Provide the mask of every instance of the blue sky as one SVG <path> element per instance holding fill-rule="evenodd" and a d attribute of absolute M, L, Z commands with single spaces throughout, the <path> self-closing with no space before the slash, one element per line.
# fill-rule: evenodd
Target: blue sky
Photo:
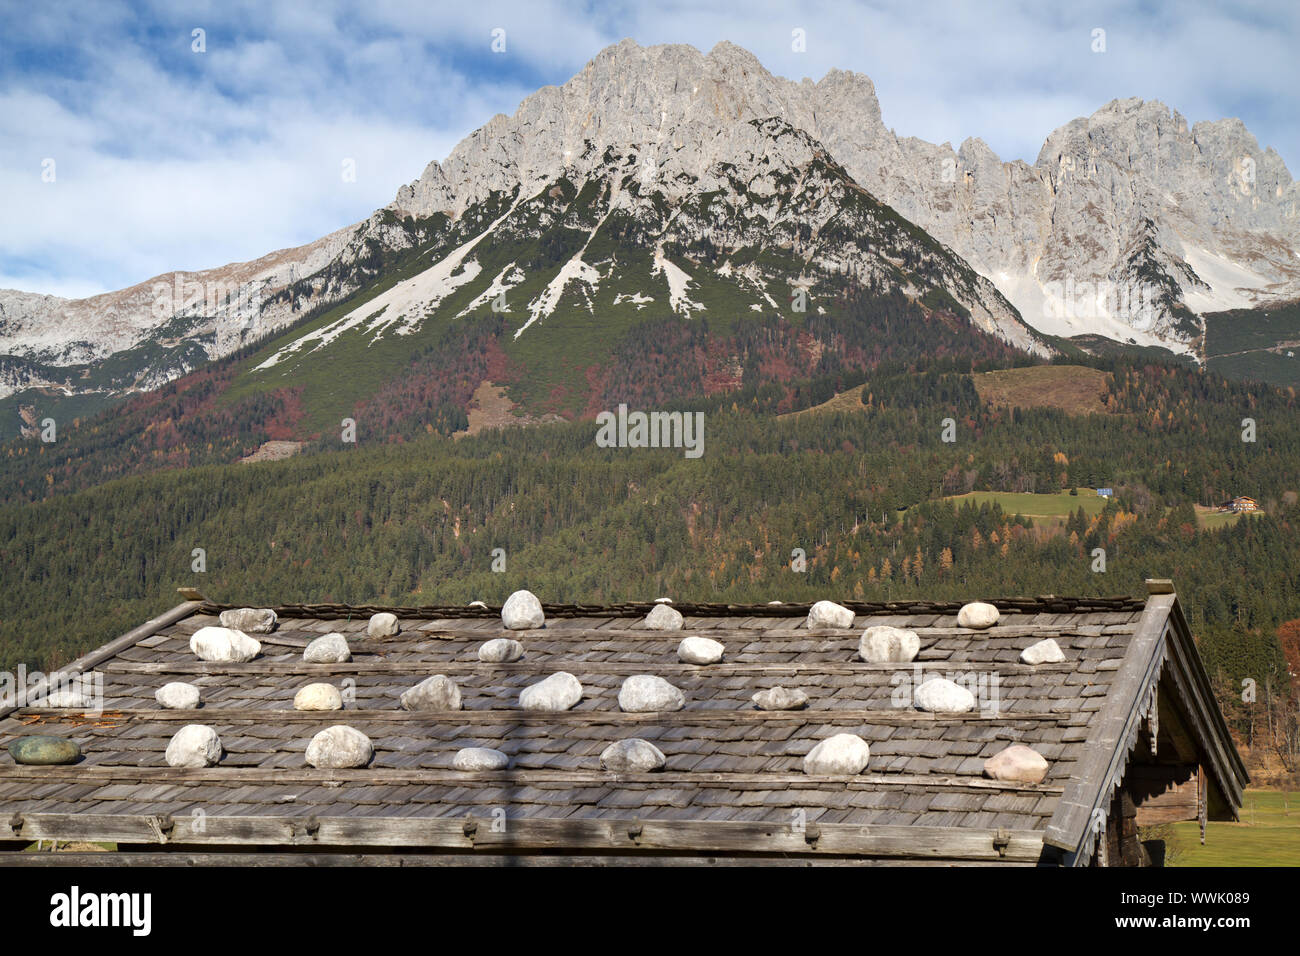
<path fill-rule="evenodd" d="M 724 38 L 750 49 L 774 74 L 818 79 L 832 66 L 867 73 L 877 86 L 885 122 L 899 133 L 942 143 L 979 135 L 1003 158 L 1033 160 L 1051 130 L 1120 96 L 1160 99 L 1193 122 L 1235 115 L 1300 174 L 1300 124 L 1296 124 L 1300 3 L 1176 3 L 926 2 L 719 3 L 676 0 L 656 3 L 498 2 L 158 2 L 0 3 L 0 288 L 78 296 L 124 287 L 172 269 L 197 270 L 301 244 L 365 217 L 468 133 L 542 85 L 563 83 L 605 46 L 628 36 L 643 44 L 686 42 L 706 51 Z M 506 53 L 489 49 L 495 28 L 506 30 Z M 791 51 L 791 30 L 806 31 L 806 52 Z M 1093 52 L 1093 30 L 1105 29 L 1106 52 Z M 205 52 L 194 52 L 193 30 L 204 29 Z M 344 182 L 342 163 L 355 162 L 356 182 Z"/>

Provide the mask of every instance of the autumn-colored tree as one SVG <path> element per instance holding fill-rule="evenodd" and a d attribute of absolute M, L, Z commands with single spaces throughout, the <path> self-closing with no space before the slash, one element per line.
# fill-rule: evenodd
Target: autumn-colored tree
<path fill-rule="evenodd" d="M 1277 636 L 1287 663 L 1288 670 L 1293 680 L 1300 677 L 1300 619 L 1292 619 L 1284 622 L 1278 627 Z"/>

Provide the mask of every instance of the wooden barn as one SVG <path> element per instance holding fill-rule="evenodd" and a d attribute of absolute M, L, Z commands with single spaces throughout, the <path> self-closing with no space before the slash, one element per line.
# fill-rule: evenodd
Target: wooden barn
<path fill-rule="evenodd" d="M 1219 513 L 1234 513 L 1255 512 L 1260 510 L 1256 500 L 1248 496 L 1237 496 L 1221 504 L 1218 508 Z"/>
<path fill-rule="evenodd" d="M 543 628 L 506 631 L 499 608 L 284 605 L 250 661 L 200 661 L 190 639 L 237 605 L 213 604 L 198 595 L 78 660 L 66 670 L 102 675 L 102 709 L 9 699 L 0 706 L 0 748 L 32 735 L 67 737 L 80 746 L 78 762 L 65 765 L 20 764 L 0 749 L 0 815 L 8 864 L 427 864 L 1138 865 L 1156 861 L 1139 840 L 1138 827 L 1171 820 L 1234 820 L 1247 780 L 1170 582 L 1153 580 L 1140 600 L 1046 597 L 993 600 L 998 621 L 983 630 L 958 625 L 959 603 L 847 603 L 849 626 L 807 627 L 809 605 L 680 605 L 681 630 L 651 630 L 644 619 L 656 605 L 546 606 Z M 335 724 L 360 730 L 374 746 L 364 767 L 319 770 L 305 759 L 312 738 Z M 869 763 L 861 772 L 809 773 L 806 758 L 817 744 L 845 733 L 869 744 Z M 911 663 L 867 663 L 859 651 L 864 629 L 881 624 L 913 631 L 920 644 Z M 213 766 L 170 767 L 164 753 L 180 728 L 198 723 L 216 731 L 221 757 Z M 660 678 L 680 691 L 681 707 L 648 713 L 622 709 L 619 691 L 637 674 Z M 523 709 L 520 691 L 562 671 L 581 683 L 581 701 L 565 710 Z M 935 675 L 969 689 L 979 706 L 962 713 L 917 709 L 916 684 Z M 1014 744 L 1032 748 L 1048 766 L 1038 783 L 989 775 L 987 761 Z M 401 695 L 436 674 L 455 682 L 457 707 L 403 710 Z M 611 743 L 643 739 L 665 759 L 658 769 L 606 768 Z M 339 688 L 342 711 L 295 710 L 295 695 L 313 681 Z M 351 660 L 306 664 L 303 649 L 327 633 L 344 635 Z M 118 853 L 18 852 L 38 840 L 116 843 Z M 679 646 L 685 636 L 714 639 L 726 649 L 717 663 L 685 663 Z M 161 707 L 155 692 L 172 681 L 191 684 L 202 693 L 198 709 Z M 488 748 L 509 758 L 502 769 L 456 769 L 466 748 Z M 523 643 L 522 658 L 488 663 L 479 657 L 484 642 L 505 638 Z M 759 709 L 752 697 L 780 686 L 807 696 L 781 709 Z M 371 637 L 370 616 L 387 610 L 398 618 L 398 633 Z M 1027 664 L 1025 650 L 1050 638 L 1061 653 Z"/>

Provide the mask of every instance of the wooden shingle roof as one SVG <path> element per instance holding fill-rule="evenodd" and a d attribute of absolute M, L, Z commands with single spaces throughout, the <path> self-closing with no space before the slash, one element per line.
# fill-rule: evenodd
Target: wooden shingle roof
<path fill-rule="evenodd" d="M 188 649 L 189 637 L 229 605 L 189 601 L 77 663 L 104 675 L 103 714 L 30 706 L 0 708 L 0 748 L 22 734 L 49 733 L 75 738 L 85 757 L 73 766 L 22 767 L 0 750 L 0 820 L 16 839 L 81 839 L 143 845 L 417 849 L 453 860 L 474 854 L 677 854 L 694 859 L 996 863 L 1086 862 L 1094 810 L 1116 785 L 1150 691 L 1168 659 L 1186 668 L 1186 647 L 1171 654 L 1174 597 L 1157 594 L 1144 599 L 994 599 L 1002 619 L 987 632 L 957 627 L 958 603 L 845 604 L 857 613 L 851 630 L 806 630 L 807 606 L 675 605 L 686 617 L 682 632 L 648 631 L 641 622 L 651 605 L 547 606 L 544 630 L 506 632 L 497 608 L 280 606 L 278 629 L 260 636 L 262 655 L 246 663 L 203 663 Z M 370 736 L 376 755 L 364 770 L 317 770 L 303 758 L 314 733 L 344 723 Z M 817 742 L 838 733 L 858 734 L 871 745 L 871 765 L 856 777 L 808 777 L 802 759 Z M 674 713 L 623 714 L 616 699 L 622 680 L 635 674 L 658 674 L 684 691 L 686 707 Z M 978 685 L 979 709 L 959 716 L 925 713 L 910 707 L 910 686 L 934 675 Z M 922 643 L 915 665 L 865 664 L 856 654 L 862 630 L 880 623 L 913 629 Z M 226 751 L 218 767 L 169 768 L 163 754 L 173 733 L 191 722 L 214 727 Z M 1038 786 L 999 782 L 983 777 L 984 760 L 1013 743 L 1029 744 L 1049 761 L 1048 777 Z M 520 690 L 559 670 L 574 674 L 584 686 L 582 702 L 561 714 L 520 710 Z M 662 771 L 641 774 L 604 772 L 599 755 L 610 743 L 630 736 L 652 741 L 668 759 Z M 434 673 L 451 676 L 464 696 L 460 711 L 408 713 L 397 706 L 400 693 Z M 1217 783 L 1230 812 L 1246 777 L 1211 698 L 1203 732 L 1222 751 Z M 341 664 L 304 664 L 301 651 L 311 639 L 332 631 L 347 635 L 354 659 Z M 346 689 L 342 712 L 295 712 L 294 693 L 316 680 Z M 759 711 L 750 702 L 753 692 L 778 685 L 805 690 L 811 700 L 804 711 Z M 710 636 L 727 646 L 723 662 L 707 666 L 679 663 L 676 645 L 688 635 Z M 159 710 L 153 692 L 169 680 L 199 685 L 204 703 L 198 711 Z M 507 770 L 463 774 L 451 760 L 464 747 L 492 747 L 511 756 Z M 480 643 L 504 635 L 524 642 L 526 656 L 509 665 L 479 662 Z M 1021 665 L 1020 651 L 1045 637 L 1055 637 L 1067 659 L 1061 664 Z M 365 636 L 368 617 L 381 609 L 398 614 L 401 633 L 373 640 Z"/>

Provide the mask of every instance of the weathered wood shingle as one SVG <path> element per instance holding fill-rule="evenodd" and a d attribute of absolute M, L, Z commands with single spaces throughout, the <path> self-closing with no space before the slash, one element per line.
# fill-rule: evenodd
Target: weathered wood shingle
<path fill-rule="evenodd" d="M 680 633 L 648 631 L 639 624 L 649 605 L 548 606 L 545 630 L 508 633 L 494 609 L 281 606 L 279 629 L 263 637 L 263 655 L 243 665 L 198 662 L 187 646 L 195 629 L 215 623 L 222 606 L 206 605 L 114 647 L 94 662 L 104 675 L 104 713 L 91 720 L 73 712 L 20 706 L 0 720 L 0 746 L 22 733 L 67 734 L 81 745 L 85 759 L 74 767 L 21 767 L 0 754 L 0 816 L 18 823 L 17 835 L 63 831 L 112 839 L 147 817 L 172 822 L 158 842 L 172 840 L 180 821 L 202 810 L 214 842 L 256 832 L 264 843 L 319 841 L 338 817 L 391 821 L 390 836 L 354 839 L 453 848 L 482 848 L 473 819 L 536 821 L 517 834 L 517 846 L 586 849 L 603 839 L 622 852 L 644 846 L 636 828 L 659 822 L 694 828 L 644 840 L 646 848 L 708 851 L 723 847 L 776 852 L 908 855 L 885 837 L 894 826 L 917 828 L 916 855 L 948 860 L 1035 859 L 1033 838 L 1016 836 L 1010 857 L 983 832 L 1043 833 L 1080 767 L 1097 762 L 1087 751 L 1099 721 L 1098 705 L 1110 695 L 1145 605 L 1130 598 L 1003 600 L 1000 624 L 984 632 L 956 627 L 957 603 L 857 604 L 854 629 L 809 632 L 801 625 L 808 606 L 754 607 L 679 605 L 689 633 L 703 630 L 727 646 L 723 663 L 703 667 L 677 662 Z M 984 711 L 940 717 L 895 704 L 896 688 L 921 674 L 982 680 Z M 345 722 L 371 737 L 376 756 L 365 770 L 319 771 L 304 764 L 305 747 L 317 730 Z M 816 778 L 802 774 L 802 759 L 819 740 L 843 731 L 864 737 L 873 751 L 868 771 L 856 778 Z M 162 755 L 173 732 L 194 721 L 215 727 L 227 752 L 219 766 L 200 771 L 169 768 Z M 624 677 L 644 673 L 661 675 L 683 690 L 687 707 L 671 714 L 623 714 L 615 700 Z M 922 644 L 915 666 L 864 664 L 856 655 L 862 629 L 881 622 L 914 629 Z M 1037 787 L 1000 784 L 982 777 L 983 761 L 1014 741 L 1037 748 L 1051 763 L 1047 779 Z M 582 682 L 585 698 L 572 711 L 557 714 L 520 711 L 516 703 L 522 688 L 561 669 Z M 615 775 L 602 771 L 598 755 L 611 742 L 633 736 L 652 741 L 668 758 L 660 773 Z M 436 672 L 450 675 L 462 688 L 462 712 L 410 713 L 398 709 L 399 694 Z M 345 682 L 351 696 L 344 712 L 307 713 L 291 710 L 295 692 L 309 681 Z M 347 634 L 354 659 L 347 664 L 309 665 L 300 660 L 306 642 L 331 630 Z M 493 747 L 511 756 L 508 770 L 464 775 L 451 769 L 455 752 L 469 746 Z M 803 712 L 762 712 L 752 707 L 751 694 L 778 684 L 807 691 L 811 702 Z M 172 679 L 201 687 L 204 707 L 196 712 L 158 710 L 153 691 Z M 476 658 L 480 643 L 503 635 L 524 641 L 527 656 L 512 664 L 484 664 Z M 1050 635 L 1065 650 L 1065 663 L 1030 667 L 1018 664 L 1020 650 Z M 376 610 L 395 610 L 402 633 L 381 640 L 365 637 L 365 620 Z M 317 829 L 239 827 L 233 821 L 251 817 L 273 821 L 311 818 Z M 786 832 L 797 825 L 826 825 L 819 836 L 791 840 Z M 616 821 L 609 832 L 576 823 L 569 838 L 561 821 Z M 465 817 L 468 836 L 434 822 Z M 710 822 L 734 829 L 699 830 Z"/>

